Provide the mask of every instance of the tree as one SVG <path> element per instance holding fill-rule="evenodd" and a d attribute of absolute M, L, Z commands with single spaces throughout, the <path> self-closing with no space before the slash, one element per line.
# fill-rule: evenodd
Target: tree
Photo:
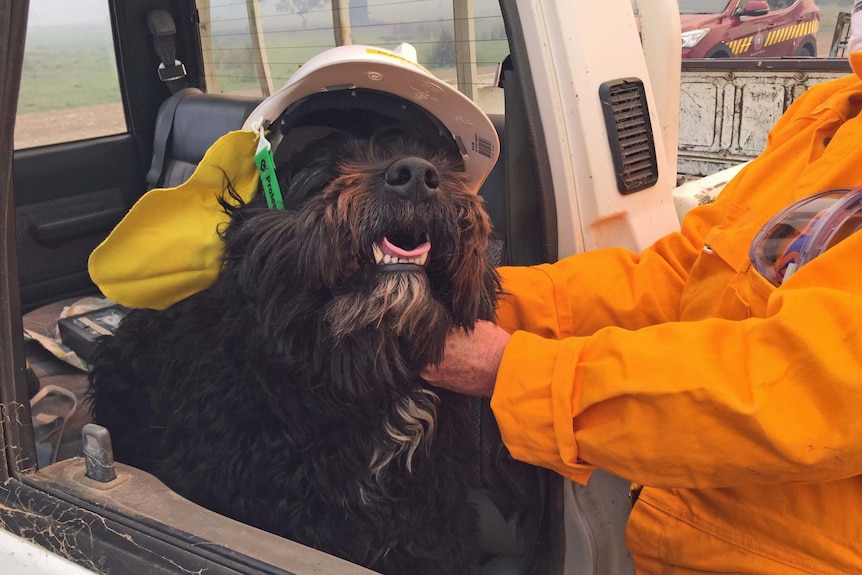
<path fill-rule="evenodd" d="M 349 12 L 351 21 L 351 25 L 362 26 L 372 24 L 368 14 L 368 4 L 369 0 L 349 0 Z"/>
<path fill-rule="evenodd" d="M 279 0 L 275 8 L 279 11 L 291 13 L 299 15 L 303 23 L 303 27 L 306 27 L 306 14 L 313 10 L 321 7 L 325 4 L 329 3 L 328 0 Z"/>

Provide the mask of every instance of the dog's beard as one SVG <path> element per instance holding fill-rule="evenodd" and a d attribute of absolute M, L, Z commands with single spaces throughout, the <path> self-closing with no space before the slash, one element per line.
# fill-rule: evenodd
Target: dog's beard
<path fill-rule="evenodd" d="M 336 296 L 327 304 L 326 319 L 329 330 L 336 343 L 355 336 L 361 337 L 370 330 L 377 331 L 383 330 L 397 339 L 400 344 L 404 360 L 409 364 L 422 366 L 426 363 L 439 362 L 442 356 L 446 333 L 452 324 L 451 318 L 445 307 L 432 295 L 431 286 L 427 276 L 423 271 L 411 272 L 376 272 L 371 290 L 355 291 Z M 387 351 L 382 349 L 378 353 Z"/>
<path fill-rule="evenodd" d="M 371 289 L 346 293 L 335 297 L 327 304 L 325 316 L 328 330 L 336 346 L 344 345 L 354 337 L 376 342 L 377 348 L 371 352 L 387 361 L 376 362 L 380 371 L 395 380 L 393 371 L 405 368 L 415 370 L 432 361 L 438 361 L 442 355 L 446 333 L 452 321 L 444 306 L 433 297 L 429 279 L 424 271 L 406 272 L 383 272 L 373 273 Z M 433 392 L 420 386 L 396 398 L 388 413 L 387 421 L 374 446 L 368 466 L 369 474 L 367 481 L 374 484 L 374 488 L 359 487 L 360 499 L 368 506 L 374 497 L 370 493 L 380 494 L 386 491 L 380 481 L 381 475 L 389 465 L 396 461 L 412 473 L 414 456 L 434 436 L 438 396 Z M 397 342 L 398 353 L 390 347 Z"/>

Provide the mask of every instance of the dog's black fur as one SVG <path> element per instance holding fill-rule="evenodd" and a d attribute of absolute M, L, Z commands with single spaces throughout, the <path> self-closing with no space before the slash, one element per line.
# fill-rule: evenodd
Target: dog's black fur
<path fill-rule="evenodd" d="M 279 168 L 286 209 L 268 210 L 260 196 L 244 205 L 229 190 L 223 203 L 231 222 L 221 231 L 225 251 L 223 272 L 215 285 L 162 311 L 137 310 L 128 315 L 114 337 L 103 340 L 94 363 L 90 394 L 95 420 L 110 429 L 116 459 L 154 473 L 178 493 L 217 512 L 388 574 L 478 574 L 477 513 L 466 501 L 468 455 L 462 445 L 468 422 L 468 398 L 426 386 L 419 374 L 424 366 L 441 360 L 446 334 L 456 325 L 470 329 L 478 319 L 493 319 L 499 280 L 485 253 L 491 226 L 477 195 L 469 191 L 461 162 L 442 149 L 426 149 L 415 138 L 392 132 L 365 141 L 337 134 L 313 145 Z M 371 247 L 385 236 L 415 245 L 425 233 L 433 246 L 425 270 L 375 267 Z M 420 157 L 436 166 L 440 186 L 430 189 L 387 183 L 386 171 L 396 159 Z"/>

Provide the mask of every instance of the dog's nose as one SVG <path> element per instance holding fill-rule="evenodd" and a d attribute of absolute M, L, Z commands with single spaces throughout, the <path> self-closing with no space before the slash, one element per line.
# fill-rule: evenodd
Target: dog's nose
<path fill-rule="evenodd" d="M 398 195 L 418 202 L 429 199 L 435 192 L 439 186 L 439 173 L 433 164 L 421 158 L 415 157 L 407 157 L 394 162 L 386 171 L 384 177 L 386 185 L 386 189 Z"/>

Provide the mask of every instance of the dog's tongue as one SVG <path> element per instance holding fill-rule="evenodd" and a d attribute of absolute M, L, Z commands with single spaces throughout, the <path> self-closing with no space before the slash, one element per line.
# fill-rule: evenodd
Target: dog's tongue
<path fill-rule="evenodd" d="M 427 253 L 430 252 L 431 246 L 430 241 L 427 241 L 411 250 L 406 250 L 390 242 L 387 237 L 384 237 L 381 244 L 383 254 L 391 257 L 404 258 L 415 258 Z"/>

